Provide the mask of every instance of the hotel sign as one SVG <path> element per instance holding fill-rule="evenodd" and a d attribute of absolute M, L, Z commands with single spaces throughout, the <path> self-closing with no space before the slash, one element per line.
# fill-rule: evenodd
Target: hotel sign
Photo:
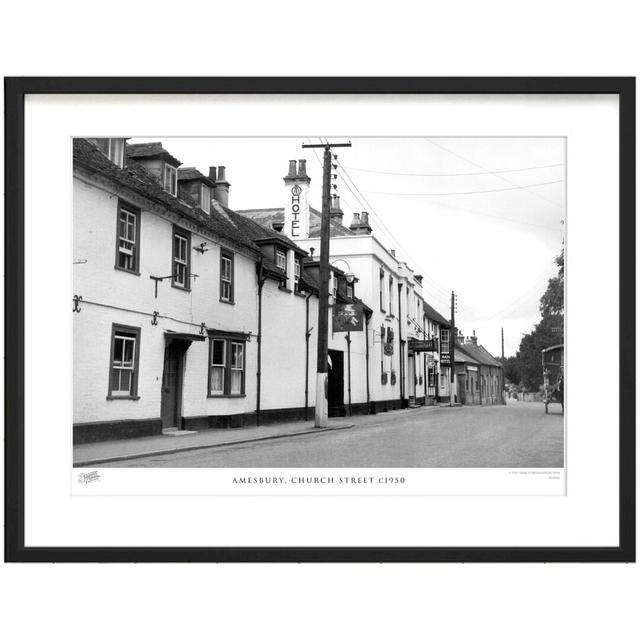
<path fill-rule="evenodd" d="M 332 312 L 332 320 L 333 332 L 343 332 L 364 331 L 363 310 L 363 306 L 361 302 L 347 304 L 334 304 Z"/>
<path fill-rule="evenodd" d="M 440 354 L 440 364 L 450 366 L 451 364 L 451 354 L 448 352 L 444 352 Z"/>
<path fill-rule="evenodd" d="M 291 237 L 293 238 L 300 237 L 300 222 L 299 218 L 300 214 L 300 197 L 302 193 L 302 188 L 297 184 L 291 188 L 291 210 L 292 214 L 291 227 Z"/>

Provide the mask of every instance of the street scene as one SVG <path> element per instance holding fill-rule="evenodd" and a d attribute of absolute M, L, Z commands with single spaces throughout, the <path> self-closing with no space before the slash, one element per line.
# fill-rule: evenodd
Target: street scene
<path fill-rule="evenodd" d="M 564 463 L 564 174 L 565 150 L 562 138 L 158 138 L 74 138 L 73 148 L 74 268 L 72 309 L 74 350 L 74 466 L 183 467 L 562 467 Z"/>

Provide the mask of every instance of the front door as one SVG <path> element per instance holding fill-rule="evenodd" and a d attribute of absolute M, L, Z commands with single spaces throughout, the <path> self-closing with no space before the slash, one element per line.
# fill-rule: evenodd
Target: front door
<path fill-rule="evenodd" d="M 162 429 L 175 428 L 181 428 L 182 383 L 183 373 L 183 365 L 185 349 L 182 343 L 175 341 L 165 346 L 164 368 L 162 382 L 162 394 L 161 415 Z"/>
<path fill-rule="evenodd" d="M 328 350 L 329 357 L 328 376 L 328 417 L 345 416 L 344 397 L 344 352 L 335 350 Z"/>

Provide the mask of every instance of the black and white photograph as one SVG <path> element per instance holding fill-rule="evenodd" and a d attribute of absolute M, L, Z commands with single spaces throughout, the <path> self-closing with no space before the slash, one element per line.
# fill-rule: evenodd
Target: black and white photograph
<path fill-rule="evenodd" d="M 73 144 L 73 456 L 74 467 L 177 468 L 477 468 L 564 469 L 565 455 L 564 349 L 566 153 L 565 137 L 380 137 L 311 135 L 303 137 L 74 137 Z M 293 474 L 285 482 L 306 481 Z"/>

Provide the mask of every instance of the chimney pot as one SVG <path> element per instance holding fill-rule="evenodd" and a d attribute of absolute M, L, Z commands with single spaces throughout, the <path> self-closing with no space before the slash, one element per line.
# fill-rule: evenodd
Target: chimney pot
<path fill-rule="evenodd" d="M 390 249 L 391 256 L 392 255 L 395 259 L 396 255 L 395 249 Z"/>
<path fill-rule="evenodd" d="M 301 177 L 307 177 L 306 170 L 306 159 L 299 159 L 298 162 L 298 171 L 297 175 Z"/>
<path fill-rule="evenodd" d="M 359 224 L 360 222 L 360 215 L 358 212 L 354 212 L 353 215 L 353 220 L 351 225 L 352 227 Z"/>
<path fill-rule="evenodd" d="M 225 166 L 219 166 L 217 170 L 217 178 L 215 182 L 214 193 L 214 199 L 222 205 L 228 208 L 229 190 L 230 184 L 226 180 L 226 171 Z"/>
<path fill-rule="evenodd" d="M 288 177 L 295 177 L 296 175 L 296 164 L 297 164 L 296 160 L 289 160 L 289 169 L 287 178 Z"/>
<path fill-rule="evenodd" d="M 209 169 L 209 173 L 208 177 L 215 182 L 216 181 L 217 171 L 217 167 L 213 166 L 210 166 Z"/>

